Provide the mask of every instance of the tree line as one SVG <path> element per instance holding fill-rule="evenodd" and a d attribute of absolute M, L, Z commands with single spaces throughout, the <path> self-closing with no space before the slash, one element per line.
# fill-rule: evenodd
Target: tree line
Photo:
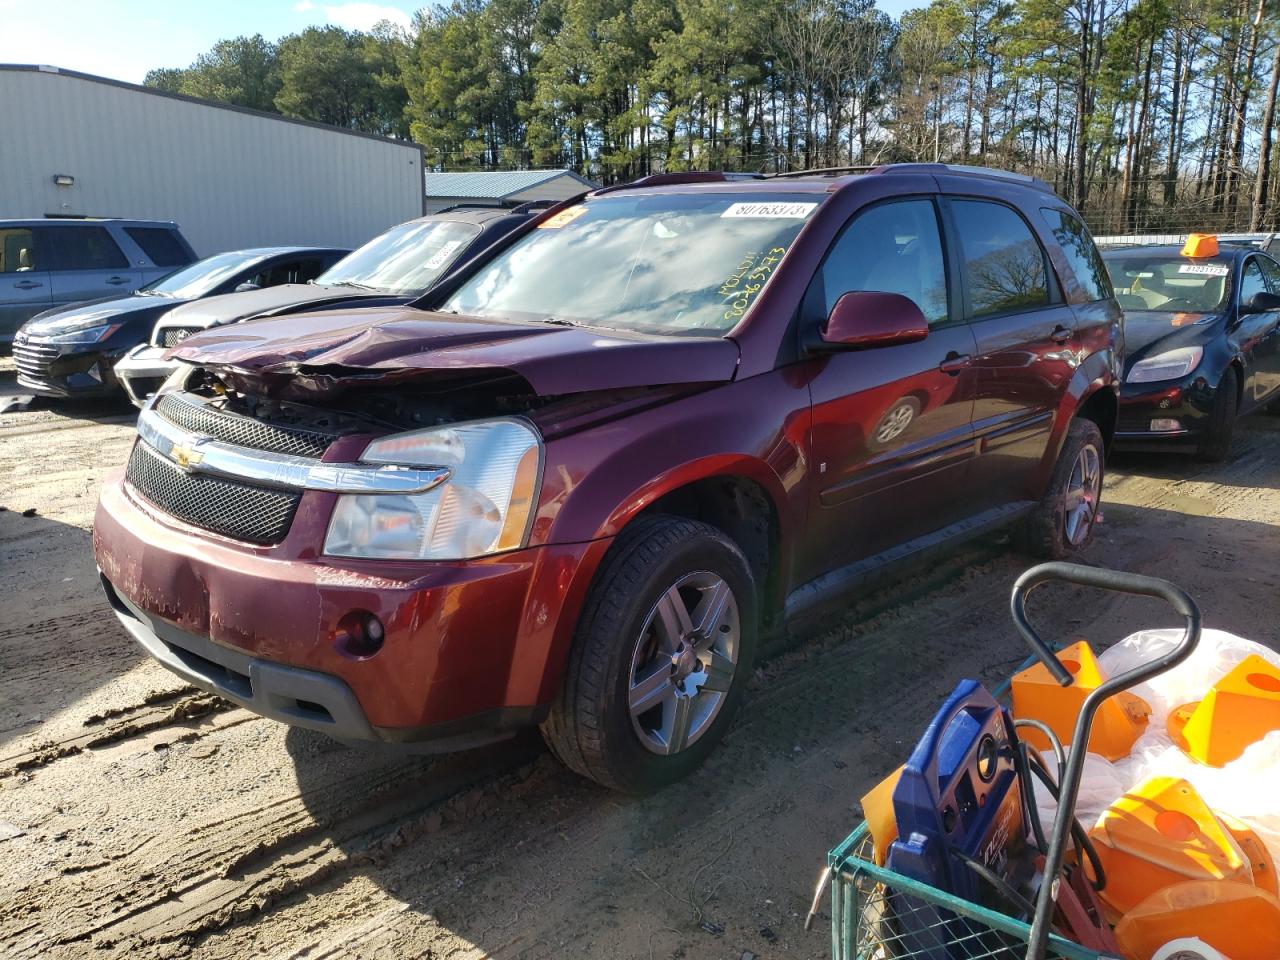
<path fill-rule="evenodd" d="M 221 41 L 188 68 L 151 71 L 145 83 L 170 90 L 420 142 L 432 168 L 450 170 L 564 166 L 605 183 L 660 171 L 710 169 L 763 171 L 930 160 L 1004 167 L 1042 177 L 1081 209 L 1096 231 L 1278 228 L 1280 144 L 1275 136 L 1277 87 L 1280 83 L 1280 0 L 935 0 L 894 20 L 864 0 L 454 0 L 449 6 L 423 8 L 407 32 L 383 23 L 369 33 L 314 27 L 271 44 L 259 36 Z"/>

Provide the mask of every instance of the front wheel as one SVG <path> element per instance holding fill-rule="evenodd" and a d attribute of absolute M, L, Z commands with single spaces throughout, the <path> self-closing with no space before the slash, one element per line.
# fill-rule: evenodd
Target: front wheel
<path fill-rule="evenodd" d="M 1215 393 L 1213 407 L 1210 414 L 1205 437 L 1197 449 L 1197 458 L 1207 462 L 1221 462 L 1226 459 L 1232 438 L 1238 410 L 1238 376 L 1235 366 L 1229 366 L 1223 376 Z"/>
<path fill-rule="evenodd" d="M 675 781 L 698 767 L 723 735 L 742 696 L 754 656 L 756 632 L 755 584 L 742 551 L 718 529 L 702 523 L 666 515 L 639 520 L 620 535 L 600 568 L 579 621 L 562 688 L 541 731 L 550 748 L 567 767 L 606 786 L 628 792 L 639 792 Z"/>
<path fill-rule="evenodd" d="M 1015 535 L 1016 546 L 1022 551 L 1045 559 L 1056 560 L 1063 559 L 1084 547 L 1092 535 L 1099 507 L 1104 471 L 1104 444 L 1100 428 L 1093 421 L 1078 419 L 1071 422 L 1046 494 Z"/>

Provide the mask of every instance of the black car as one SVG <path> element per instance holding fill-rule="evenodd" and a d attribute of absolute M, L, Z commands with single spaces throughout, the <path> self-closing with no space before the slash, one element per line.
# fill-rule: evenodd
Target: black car
<path fill-rule="evenodd" d="M 268 316 L 358 306 L 379 306 L 406 303 L 424 294 L 440 278 L 466 262 L 533 215 L 536 204 L 515 208 L 457 208 L 399 224 L 369 241 L 307 284 L 291 283 L 252 293 L 208 298 L 168 311 L 157 322 L 149 342 L 132 350 L 115 366 L 115 374 L 139 408 L 179 364 L 163 358 L 168 348 L 210 327 Z"/>
<path fill-rule="evenodd" d="M 1109 249 L 1102 254 L 1125 315 L 1125 367 L 1116 444 L 1129 447 L 1167 447 L 1188 449 L 1207 461 L 1225 458 L 1237 417 L 1263 407 L 1280 395 L 1280 262 L 1252 247 L 1220 244 L 1211 236 L 1193 235 L 1185 246 L 1139 246 Z"/>
<path fill-rule="evenodd" d="M 147 341 L 158 317 L 182 303 L 210 296 L 294 282 L 304 282 L 321 274 L 349 251 L 343 249 L 307 247 L 269 247 L 221 253 L 185 266 L 137 289 L 132 295 L 77 303 L 45 311 L 25 323 L 14 339 L 14 355 L 19 385 L 39 395 L 66 397 L 99 396 L 114 394 L 121 389 L 113 371 L 114 364 L 130 349 Z"/>

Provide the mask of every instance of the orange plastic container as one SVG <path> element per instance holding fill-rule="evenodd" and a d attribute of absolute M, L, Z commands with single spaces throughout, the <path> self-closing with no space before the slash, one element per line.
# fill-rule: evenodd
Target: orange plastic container
<path fill-rule="evenodd" d="M 1017 719 L 1035 719 L 1047 724 L 1064 744 L 1069 745 L 1077 719 L 1086 696 L 1107 679 L 1087 642 L 1081 640 L 1060 652 L 1059 658 L 1073 677 L 1072 685 L 1061 687 L 1043 664 L 1037 663 L 1012 678 L 1013 715 Z M 1120 693 L 1104 702 L 1096 715 L 1090 736 L 1088 750 L 1113 761 L 1128 756 L 1133 744 L 1146 730 L 1151 709 L 1145 701 L 1132 694 Z M 1049 740 L 1037 730 L 1022 728 L 1018 733 L 1027 743 L 1041 751 L 1049 750 Z"/>
<path fill-rule="evenodd" d="M 1233 881 L 1253 886 L 1252 867 L 1232 835 L 1187 781 L 1170 777 L 1154 777 L 1145 781 L 1108 807 L 1090 834 L 1107 878 L 1106 886 L 1099 894 L 1106 907 L 1116 915 L 1124 915 L 1157 891 L 1187 880 Z"/>
<path fill-rule="evenodd" d="M 863 817 L 867 824 L 873 840 L 873 857 L 876 864 L 882 867 L 886 861 L 889 847 L 898 836 L 896 816 L 893 804 L 893 795 L 904 768 L 900 767 L 861 798 Z"/>
<path fill-rule="evenodd" d="M 1182 256 L 1193 258 L 1203 258 L 1217 256 L 1219 251 L 1218 239 L 1216 235 L 1196 233 L 1191 233 L 1180 252 Z"/>
<path fill-rule="evenodd" d="M 1280 730 L 1280 670 L 1260 657 L 1252 654 L 1211 688 L 1203 700 L 1176 708 L 1170 713 L 1167 728 L 1171 738 L 1188 756 L 1212 766 L 1220 767 L 1238 758 L 1247 747 L 1274 730 Z"/>
<path fill-rule="evenodd" d="M 1235 841 L 1250 866 L 1254 885 L 1274 895 L 1280 895 L 1280 884 L 1277 879 L 1274 861 L 1267 847 L 1253 830 L 1244 823 L 1220 811 L 1214 811 L 1217 817 Z"/>
<path fill-rule="evenodd" d="M 1231 960 L 1275 960 L 1280 957 L 1280 898 L 1256 887 L 1239 883 L 1204 880 L 1179 883 L 1154 893 L 1122 918 L 1115 928 L 1116 938 L 1127 960 L 1149 960 L 1163 945 L 1180 938 L 1198 937 Z"/>

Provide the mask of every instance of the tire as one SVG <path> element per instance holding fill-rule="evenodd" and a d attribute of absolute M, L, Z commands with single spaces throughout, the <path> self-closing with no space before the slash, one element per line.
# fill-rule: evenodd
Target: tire
<path fill-rule="evenodd" d="M 1238 411 L 1238 375 L 1234 366 L 1229 366 L 1220 381 L 1215 396 L 1213 408 L 1210 415 L 1205 438 L 1198 447 L 1196 453 L 1197 459 L 1208 462 L 1221 462 L 1226 459 L 1231 443 Z"/>
<path fill-rule="evenodd" d="M 741 550 L 718 529 L 693 520 L 662 515 L 640 519 L 622 532 L 601 564 L 579 620 L 561 689 L 541 730 L 550 749 L 568 768 L 609 788 L 631 793 L 644 792 L 681 779 L 699 766 L 722 737 L 742 697 L 754 659 L 757 627 L 756 590 L 750 567 Z M 675 604 L 682 603 L 686 619 L 682 620 Z M 698 633 L 698 618 L 708 621 Z"/>
<path fill-rule="evenodd" d="M 1103 437 L 1097 424 L 1084 418 L 1071 421 L 1046 494 L 1034 511 L 1015 532 L 1015 546 L 1021 551 L 1043 559 L 1058 560 L 1066 558 L 1084 547 L 1092 536 L 1100 498 L 1105 466 Z"/>

